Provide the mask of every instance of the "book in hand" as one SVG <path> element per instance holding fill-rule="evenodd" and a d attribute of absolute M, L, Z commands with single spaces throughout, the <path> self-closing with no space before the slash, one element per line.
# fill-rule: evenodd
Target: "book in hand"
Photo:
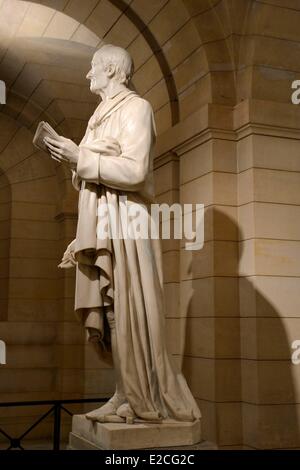
<path fill-rule="evenodd" d="M 46 151 L 48 151 L 47 147 L 44 142 L 44 137 L 48 137 L 52 138 L 56 140 L 61 140 L 61 137 L 56 132 L 50 125 L 49 123 L 42 121 L 41 121 L 38 126 L 36 130 L 36 132 L 34 136 L 33 141 L 34 146 L 41 150 Z"/>

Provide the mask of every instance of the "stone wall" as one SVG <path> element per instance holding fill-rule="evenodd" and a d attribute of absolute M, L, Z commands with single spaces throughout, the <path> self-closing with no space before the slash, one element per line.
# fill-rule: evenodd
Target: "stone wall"
<path fill-rule="evenodd" d="M 299 338 L 298 292 L 300 285 L 298 264 L 299 240 L 298 214 L 299 180 L 299 138 L 297 130 L 299 109 L 290 105 L 248 100 L 235 107 L 207 106 L 159 139 L 156 173 L 157 190 L 160 201 L 168 202 L 172 196 L 182 203 L 203 203 L 205 207 L 205 242 L 202 251 L 188 251 L 173 247 L 171 242 L 164 249 L 169 340 L 172 352 L 178 357 L 203 413 L 204 437 L 218 442 L 220 446 L 259 448 L 299 447 L 298 418 L 298 370 L 291 362 L 292 342 Z M 170 154 L 176 165 L 177 173 L 160 165 Z M 173 276 L 168 275 L 170 265 L 176 267 L 170 271 Z M 164 176 L 164 171 L 168 171 L 169 179 Z"/>

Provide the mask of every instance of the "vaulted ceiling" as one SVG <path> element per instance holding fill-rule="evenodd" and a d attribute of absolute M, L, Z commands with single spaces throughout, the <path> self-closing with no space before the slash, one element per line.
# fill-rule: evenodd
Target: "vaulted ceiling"
<path fill-rule="evenodd" d="M 213 12 L 217 1 L 201 0 L 187 1 L 177 0 L 85 0 L 47 0 L 30 2 L 21 0 L 0 0 L 0 78 L 5 81 L 9 90 L 8 103 L 4 111 L 28 127 L 34 128 L 40 119 L 45 118 L 63 132 L 68 132 L 74 138 L 80 138 L 87 120 L 95 106 L 96 98 L 90 94 L 85 77 L 93 53 L 102 43 L 112 43 L 127 48 L 134 58 L 135 66 L 133 84 L 137 91 L 152 103 L 156 116 L 158 131 L 162 132 L 195 110 L 208 99 L 211 87 L 205 48 L 201 46 L 198 24 L 200 16 L 204 19 Z M 226 100 L 232 101 L 229 95 Z"/>
<path fill-rule="evenodd" d="M 151 102 L 155 112 L 158 132 L 163 132 L 208 102 L 232 105 L 248 97 L 262 97 L 284 101 L 289 100 L 289 86 L 285 93 L 282 81 L 291 81 L 297 74 L 299 67 L 299 2 L 294 0 L 153 0 L 37 0 L 31 2 L 22 0 L 0 0 L 0 79 L 5 81 L 9 91 L 7 105 L 0 109 L 27 127 L 35 129 L 37 122 L 45 117 L 62 132 L 77 140 L 81 138 L 88 118 L 95 107 L 98 98 L 91 95 L 85 78 L 93 52 L 103 43 L 112 43 L 127 48 L 134 58 L 135 66 L 133 85 L 139 93 Z M 285 47 L 293 47 L 295 57 L 284 53 Z"/>

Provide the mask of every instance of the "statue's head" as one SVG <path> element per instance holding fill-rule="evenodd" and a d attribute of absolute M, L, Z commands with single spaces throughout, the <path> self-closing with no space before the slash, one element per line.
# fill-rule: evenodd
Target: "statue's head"
<path fill-rule="evenodd" d="M 108 82 L 112 80 L 124 85 L 127 86 L 133 74 L 134 67 L 132 59 L 129 53 L 123 48 L 111 45 L 104 45 L 94 54 L 91 65 L 91 69 L 86 76 L 91 81 L 90 88 L 93 93 L 97 93 L 107 86 Z"/>

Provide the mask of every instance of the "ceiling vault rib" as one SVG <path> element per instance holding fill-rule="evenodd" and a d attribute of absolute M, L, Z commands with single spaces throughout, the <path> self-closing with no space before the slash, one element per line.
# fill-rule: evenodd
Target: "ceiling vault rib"
<path fill-rule="evenodd" d="M 157 60 L 165 80 L 169 98 L 171 111 L 171 121 L 173 126 L 180 121 L 179 104 L 176 86 L 170 67 L 164 54 L 158 42 L 155 37 L 147 26 L 134 10 L 122 0 L 108 0 L 117 8 L 134 24 L 150 47 Z"/>

